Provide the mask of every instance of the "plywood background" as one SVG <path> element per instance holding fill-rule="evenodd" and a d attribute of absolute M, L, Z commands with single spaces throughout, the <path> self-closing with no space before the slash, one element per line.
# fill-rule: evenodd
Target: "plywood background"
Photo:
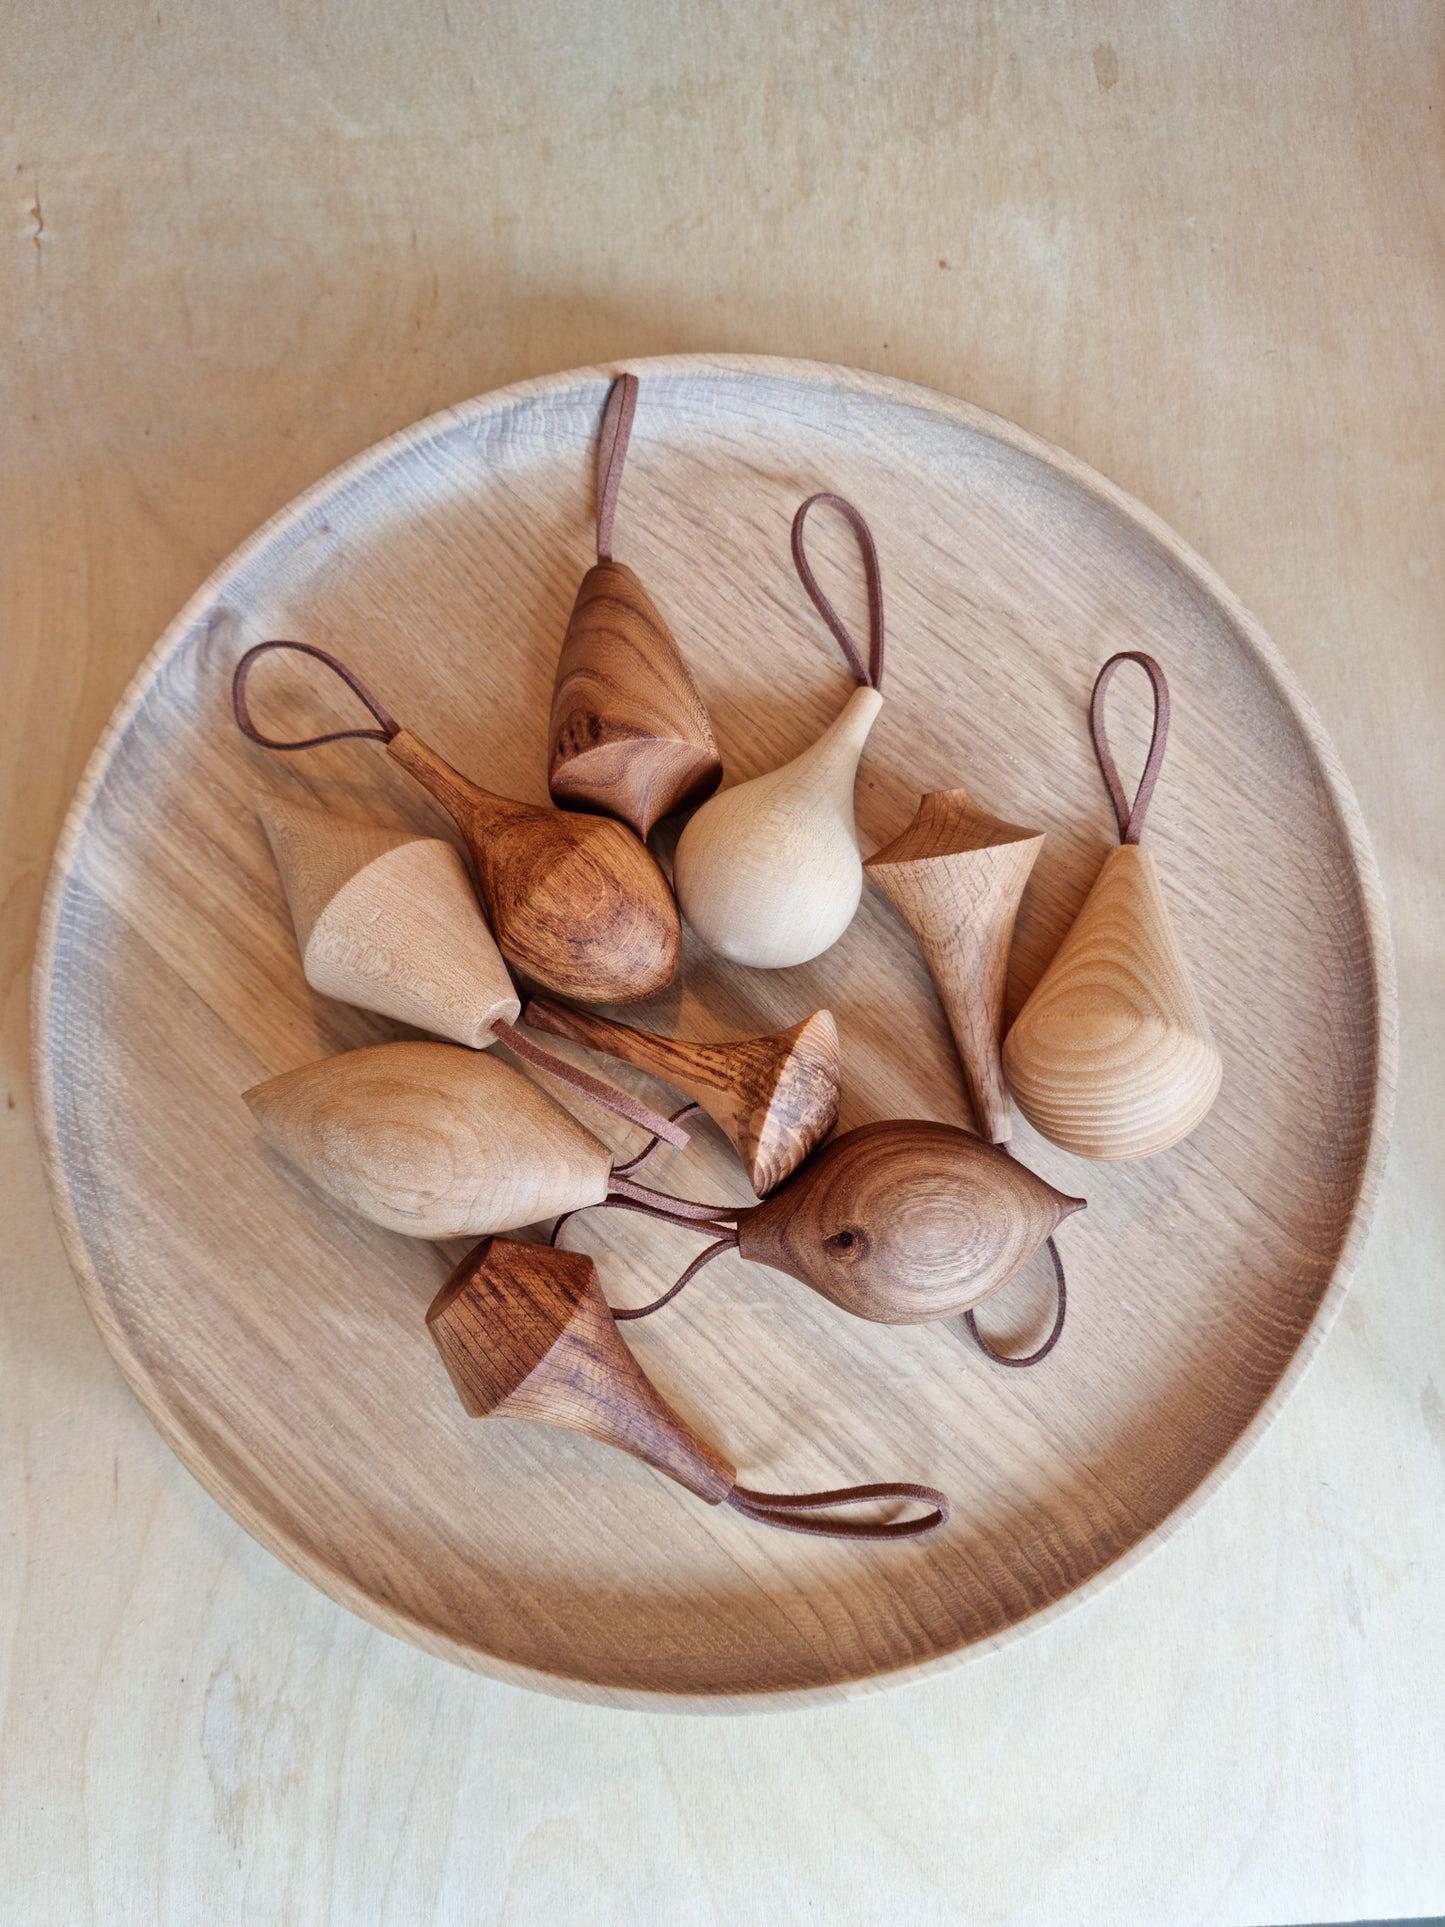
<path fill-rule="evenodd" d="M 1445 1899 L 1445 1352 L 1439 771 L 1445 734 L 1442 598 L 1445 15 L 1435 6 L 761 4 L 376 4 L 108 6 L 14 0 L 1 42 L 0 647 L 4 647 L 0 1382 L 0 1907 L 26 1923 L 395 1922 L 1286 1922 L 1439 1911 Z M 452 1672 L 348 1619 L 254 1547 L 172 1461 L 122 1386 L 79 1304 L 50 1222 L 29 1130 L 24 1031 L 28 958 L 49 849 L 85 755 L 135 663 L 191 589 L 254 525 L 336 461 L 429 409 L 527 373 L 653 351 L 712 348 L 808 355 L 877 367 L 966 395 L 1073 449 L 1164 513 L 1258 612 L 1311 693 L 1357 786 L 1379 848 L 1399 949 L 1405 1049 L 1395 1148 L 1373 1239 L 1344 1317 L 1281 1425 L 1216 1502 L 1152 1561 L 1080 1614 L 952 1678 L 859 1706 L 743 1722 L 672 1722 L 556 1704 Z"/>

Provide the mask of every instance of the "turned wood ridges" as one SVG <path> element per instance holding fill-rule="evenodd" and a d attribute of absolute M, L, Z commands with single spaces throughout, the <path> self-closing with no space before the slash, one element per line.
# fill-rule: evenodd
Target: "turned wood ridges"
<path fill-rule="evenodd" d="M 479 907 L 460 852 L 446 842 L 350 821 L 298 803 L 265 797 L 257 805 L 285 892 L 307 981 L 319 992 L 478 1049 L 492 1043 L 498 1022 L 514 1023 L 519 1013 L 519 999 Z"/>
<path fill-rule="evenodd" d="M 975 808 L 962 788 L 924 794 L 912 821 L 898 837 L 865 861 L 864 869 L 908 925 L 929 968 L 955 1042 L 977 1131 L 989 1143 L 1006 1143 L 1012 1135 L 1012 1118 L 1002 1061 L 1008 962 L 1019 902 L 1043 840 L 1043 834 L 995 819 Z"/>
<path fill-rule="evenodd" d="M 549 788 L 554 802 L 568 809 L 594 809 L 623 819 L 644 839 L 657 821 L 710 795 L 722 778 L 722 766 L 703 701 L 668 626 L 633 570 L 611 556 L 612 526 L 638 394 L 637 378 L 625 374 L 613 385 L 604 414 L 598 449 L 597 562 L 584 577 L 569 621 L 557 669 L 550 716 Z"/>
<path fill-rule="evenodd" d="M 412 732 L 399 726 L 346 666 L 313 645 L 275 640 L 252 647 L 237 665 L 232 693 L 237 721 L 244 733 L 267 749 L 291 751 L 352 738 L 375 739 L 441 803 L 459 827 L 475 863 L 480 890 L 498 947 L 509 962 L 548 989 L 583 1002 L 628 1002 L 653 996 L 673 981 L 681 958 L 681 931 L 677 908 L 662 872 L 639 839 L 613 820 L 498 797 L 464 777 Z M 277 741 L 261 734 L 251 719 L 247 699 L 247 680 L 258 657 L 274 649 L 310 655 L 342 677 L 376 718 L 378 728 L 341 731 L 298 741 Z"/>
<path fill-rule="evenodd" d="M 793 523 L 793 554 L 805 587 L 839 642 L 860 684 L 830 727 L 809 749 L 779 769 L 729 788 L 702 805 L 684 828 L 674 856 L 674 882 L 685 917 L 704 942 L 730 960 L 762 969 L 801 965 L 826 951 L 850 926 L 862 895 L 862 866 L 853 817 L 857 764 L 882 704 L 883 614 L 880 576 L 872 536 L 858 511 L 839 497 L 818 494 L 802 504 Z M 870 614 L 870 657 L 865 665 L 846 628 L 817 583 L 803 549 L 803 526 L 810 508 L 825 501 L 845 516 L 858 538 L 867 574 Z"/>
<path fill-rule="evenodd" d="M 780 1033 L 735 1041 L 707 1043 L 663 1037 L 535 997 L 528 1002 L 525 1020 L 530 1027 L 568 1038 L 662 1077 L 699 1104 L 716 1122 L 737 1150 L 754 1191 L 762 1197 L 789 1176 L 836 1125 L 840 1099 L 840 1064 L 836 1021 L 825 1009 Z"/>
<path fill-rule="evenodd" d="M 1106 662 L 1095 686 L 1091 712 L 1096 748 L 1124 842 L 1108 858 L 1066 937 L 1008 1034 L 1004 1050 L 1005 1073 L 1019 1107 L 1035 1128 L 1070 1152 L 1101 1160 L 1125 1160 L 1153 1155 L 1183 1140 L 1207 1115 L 1221 1084 L 1222 1064 L 1168 915 L 1152 855 L 1138 843 L 1168 737 L 1168 691 L 1157 662 L 1128 651 Z M 1126 659 L 1146 668 L 1156 693 L 1156 723 L 1148 759 L 1132 808 L 1124 796 L 1103 728 L 1103 700 L 1113 673 Z"/>

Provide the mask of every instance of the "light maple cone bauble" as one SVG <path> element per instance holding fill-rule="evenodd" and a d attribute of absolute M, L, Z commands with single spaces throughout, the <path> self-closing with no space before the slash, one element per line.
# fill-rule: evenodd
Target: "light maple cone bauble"
<path fill-rule="evenodd" d="M 460 852 L 444 841 L 358 823 L 296 803 L 267 798 L 258 805 L 286 895 L 307 980 L 318 992 L 476 1048 L 490 1044 L 497 1021 L 513 1022 L 520 1002 L 479 906 Z"/>
<path fill-rule="evenodd" d="M 1221 1062 L 1170 923 L 1151 854 L 1134 843 L 1114 848 L 1059 950 L 1008 1034 L 1003 1055 L 1005 1074 L 1019 1107 L 1036 1129 L 1067 1150 L 1104 1161 L 1140 1158 L 1165 1150 L 1187 1136 L 1209 1111 L 1221 1083 Z"/>
<path fill-rule="evenodd" d="M 863 868 L 907 923 L 929 967 L 954 1038 L 977 1131 L 989 1143 L 1004 1143 L 1011 1137 L 1011 1113 L 1001 1058 L 1008 962 L 1018 905 L 1043 839 L 1043 834 L 995 819 L 974 808 L 962 788 L 923 795 L 913 820 L 898 837 L 867 860 Z"/>

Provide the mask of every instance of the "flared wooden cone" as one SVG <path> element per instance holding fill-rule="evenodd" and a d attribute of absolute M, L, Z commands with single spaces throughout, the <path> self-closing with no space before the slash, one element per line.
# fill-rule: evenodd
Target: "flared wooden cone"
<path fill-rule="evenodd" d="M 624 1342 L 602 1293 L 593 1261 L 582 1254 L 495 1238 L 487 1240 L 460 1263 L 429 1308 L 426 1322 L 466 1411 L 471 1415 L 530 1420 L 579 1432 L 635 1456 L 714 1505 L 725 1499 L 733 1487 L 735 1472 L 661 1397 Z"/>
<path fill-rule="evenodd" d="M 1021 1109 L 1035 1128 L 1068 1151 L 1102 1160 L 1138 1159 L 1169 1148 L 1190 1133 L 1209 1111 L 1221 1083 L 1222 1065 L 1170 923 L 1151 853 L 1136 844 L 1112 850 L 1065 940 L 1005 1039 L 1004 1074 Z"/>
<path fill-rule="evenodd" d="M 520 1002 L 479 906 L 461 854 L 449 843 L 349 821 L 326 811 L 269 798 L 257 802 L 289 905 L 307 981 L 319 992 L 478 1049 L 492 1043 L 497 1021 L 514 1022 Z"/>
<path fill-rule="evenodd" d="M 858 761 L 883 700 L 875 688 L 858 687 L 828 730 L 808 749 L 783 767 L 719 793 L 702 806 L 684 828 L 674 859 L 674 883 L 684 916 L 705 943 L 732 961 L 763 969 L 803 964 L 827 950 L 849 927 L 861 897 L 862 869 L 854 822 L 854 790 Z"/>
<path fill-rule="evenodd" d="M 267 1080 L 244 1095 L 266 1140 L 329 1197 L 386 1228 L 428 1240 L 477 1235 L 528 1225 L 606 1199 L 613 1162 L 609 1150 L 532 1081 L 493 1056 L 438 1043 L 408 1042 L 381 1045 L 328 1058 Z"/>
<path fill-rule="evenodd" d="M 627 565 L 604 559 L 588 571 L 578 593 L 558 662 L 550 718 L 549 786 L 553 800 L 563 808 L 596 810 L 620 818 L 645 838 L 657 821 L 712 794 L 722 779 L 722 766 L 703 701 L 665 621 L 633 571 Z"/>
<path fill-rule="evenodd" d="M 837 1027 L 831 1012 L 823 1009 L 781 1033 L 730 1042 L 705 1043 L 663 1037 L 538 998 L 529 1001 L 524 1021 L 533 1028 L 569 1038 L 666 1079 L 702 1107 L 734 1144 L 759 1197 L 779 1185 L 834 1128 L 839 1110 L 841 1081 Z"/>
<path fill-rule="evenodd" d="M 995 819 L 976 809 L 962 788 L 924 794 L 912 822 L 889 844 L 866 860 L 863 868 L 907 923 L 931 972 L 956 1045 L 977 1130 L 990 1143 L 1008 1142 L 1013 1129 L 1001 1058 L 1009 954 L 1019 902 L 1043 840 L 1043 834 Z"/>

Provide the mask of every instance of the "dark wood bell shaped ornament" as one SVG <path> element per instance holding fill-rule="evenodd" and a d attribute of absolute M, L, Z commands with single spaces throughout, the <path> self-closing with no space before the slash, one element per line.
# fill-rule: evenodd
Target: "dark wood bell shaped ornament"
<path fill-rule="evenodd" d="M 581 1433 L 642 1460 L 710 1505 L 724 1504 L 756 1523 L 822 1536 L 876 1540 L 912 1537 L 943 1526 L 949 1515 L 948 1499 L 931 1487 L 898 1482 L 802 1494 L 761 1493 L 737 1485 L 735 1469 L 664 1400 L 625 1344 L 601 1289 L 593 1261 L 581 1254 L 493 1237 L 480 1244 L 456 1267 L 427 1312 L 428 1328 L 465 1409 L 471 1416 L 533 1421 Z M 838 1508 L 892 1503 L 925 1507 L 912 1517 L 845 1521 L 827 1516 Z"/>
<path fill-rule="evenodd" d="M 562 808 L 593 810 L 622 819 L 645 839 L 658 820 L 709 797 L 722 779 L 722 765 L 703 701 L 664 619 L 632 568 L 612 558 L 613 525 L 638 396 L 638 378 L 625 373 L 613 384 L 603 416 L 597 458 L 596 562 L 584 577 L 568 625 L 557 669 L 550 716 L 549 785 L 553 801 Z"/>

